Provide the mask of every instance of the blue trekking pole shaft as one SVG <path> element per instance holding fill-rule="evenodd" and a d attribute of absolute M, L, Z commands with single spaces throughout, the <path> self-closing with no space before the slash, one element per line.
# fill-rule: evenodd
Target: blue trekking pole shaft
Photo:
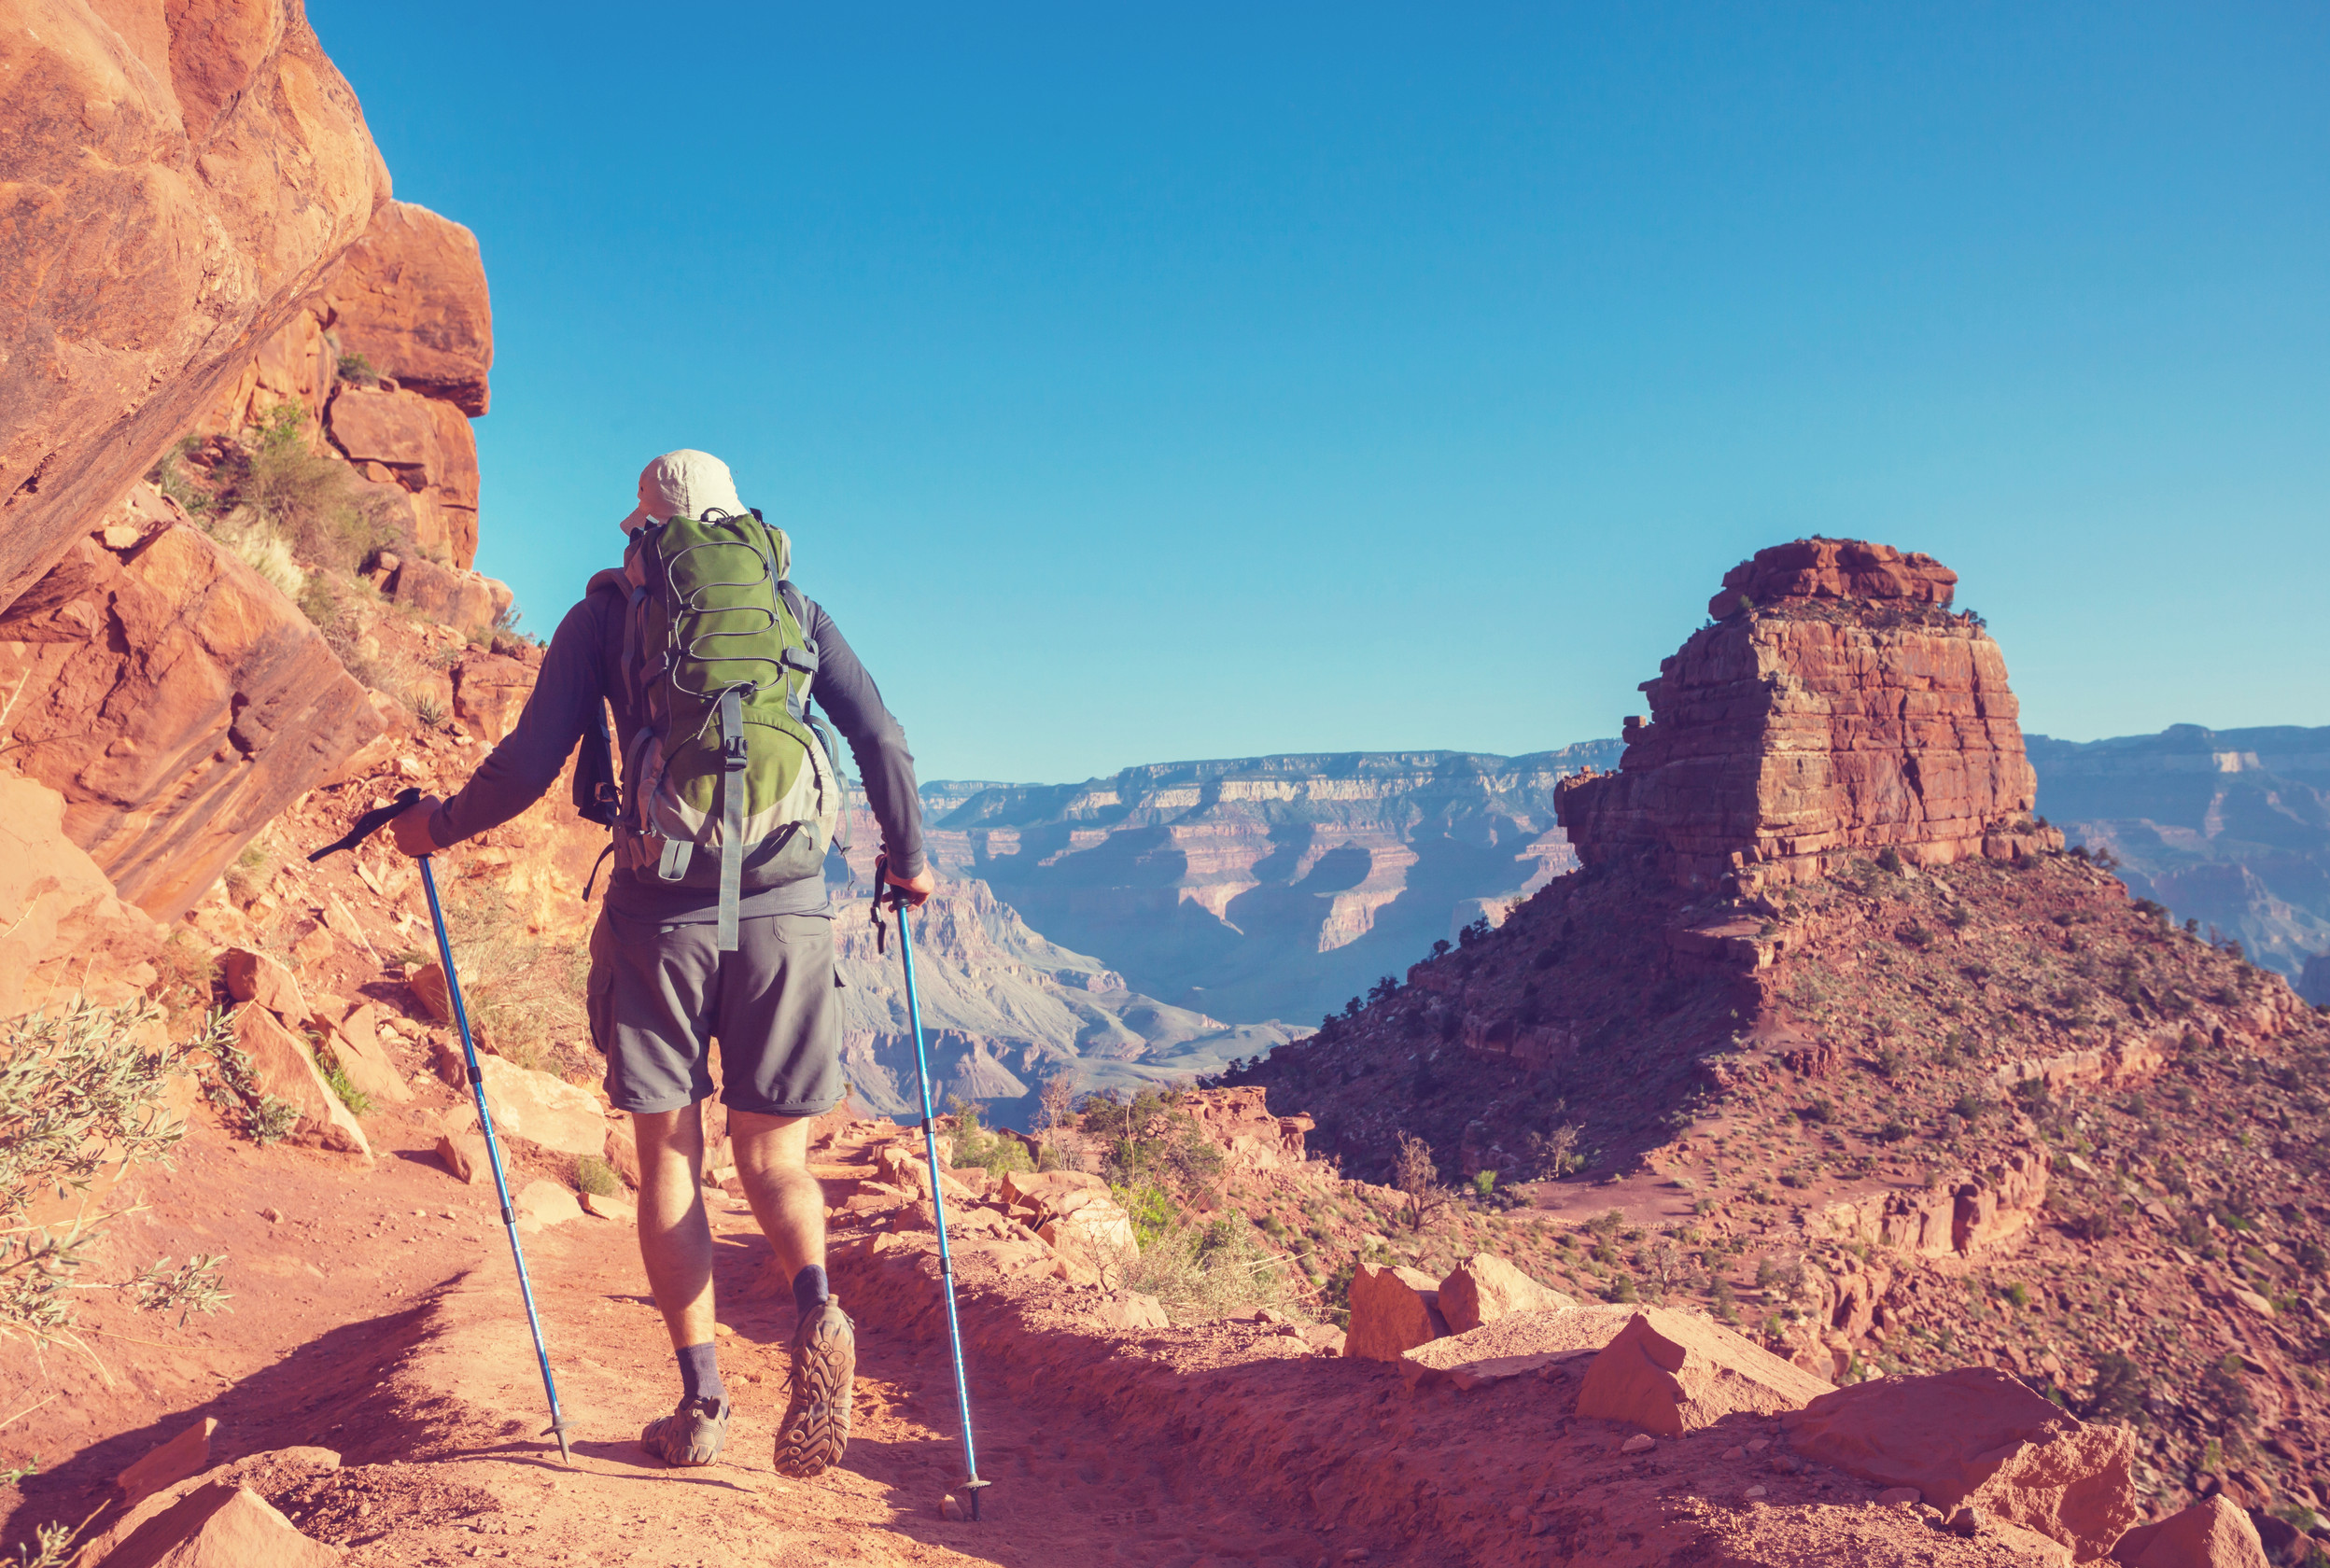
<path fill-rule="evenodd" d="M 571 1463 L 567 1433 L 518 1233 L 501 1156 L 486 1100 L 484 1077 L 467 1017 L 429 858 L 422 855 L 419 861 L 450 1003 L 462 1046 L 468 1074 L 532 1337 L 553 1420 L 549 1433 L 556 1437 L 564 1463 Z"/>
<path fill-rule="evenodd" d="M 960 1412 L 971 1504 L 970 1516 L 975 1522 L 979 1517 L 979 1493 L 987 1484 L 978 1477 L 964 1361 L 960 1335 L 937 1152 L 925 1044 L 919 1011 L 907 903 L 902 894 L 894 904 L 899 925 L 906 999 L 915 1047 L 924 1131 L 939 1245 L 943 1295 Z"/>

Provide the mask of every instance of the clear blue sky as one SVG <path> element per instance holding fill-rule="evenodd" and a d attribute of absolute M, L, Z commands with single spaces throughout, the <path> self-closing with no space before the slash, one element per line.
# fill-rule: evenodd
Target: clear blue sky
<path fill-rule="evenodd" d="M 1515 752 L 1611 733 L 1735 560 L 1804 532 L 1871 537 L 1941 555 L 2005 647 L 2028 728 L 2077 738 L 2200 722 L 2330 724 L 2330 8 L 2318 4 L 1750 7 L 701 5 L 670 8 L 310 0 L 324 44 L 358 88 L 401 195 L 468 223 L 482 239 L 497 315 L 493 413 L 482 422 L 484 568 L 515 584 L 531 628 L 547 634 L 592 568 L 613 562 L 639 465 L 667 447 L 711 449 L 796 541 L 797 581 L 835 612 L 908 728 L 926 777 L 1071 779 L 1140 762 L 1291 750 L 1435 747 Z"/>

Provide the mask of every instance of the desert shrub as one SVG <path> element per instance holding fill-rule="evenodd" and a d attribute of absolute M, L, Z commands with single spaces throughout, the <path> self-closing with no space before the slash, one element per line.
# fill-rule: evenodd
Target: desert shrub
<path fill-rule="evenodd" d="M 957 1166 L 975 1166 L 995 1173 L 1032 1170 L 1034 1164 L 1023 1143 L 999 1132 L 990 1132 L 980 1125 L 987 1107 L 954 1097 L 950 1107 L 955 1116 L 952 1163 Z"/>
<path fill-rule="evenodd" d="M 1270 1307 L 1289 1308 L 1292 1290 L 1278 1258 L 1253 1237 L 1252 1227 L 1224 1218 L 1202 1225 L 1173 1224 L 1142 1245 L 1136 1257 L 1127 1261 L 1121 1280 L 1125 1287 L 1155 1296 L 1173 1322 L 1184 1323 Z"/>
<path fill-rule="evenodd" d="M 357 1087 L 347 1076 L 342 1064 L 329 1047 L 318 1044 L 316 1050 L 318 1069 L 327 1085 L 353 1115 L 359 1117 L 370 1114 L 375 1107 L 370 1096 Z"/>
<path fill-rule="evenodd" d="M 2095 1378 L 2079 1411 L 2087 1419 L 2132 1425 L 2143 1413 L 2150 1390 L 2150 1379 L 2139 1363 L 2120 1352 L 2112 1351 L 2098 1357 Z"/>
<path fill-rule="evenodd" d="M 302 404 L 285 403 L 270 409 L 249 450 L 248 465 L 235 486 L 234 498 L 280 537 L 302 561 L 330 570 L 351 574 L 378 549 L 400 545 L 405 538 L 382 508 L 360 491 L 352 469 L 335 458 L 310 449 L 304 431 L 307 412 Z"/>
<path fill-rule="evenodd" d="M 1739 1322 L 1736 1292 L 1729 1280 L 1719 1275 L 1714 1280 L 1709 1292 L 1710 1303 L 1717 1320 L 1735 1326 Z"/>
<path fill-rule="evenodd" d="M 349 352 L 339 355 L 335 366 L 338 379 L 367 388 L 376 386 L 381 379 L 380 373 L 367 356 L 360 352 Z"/>
<path fill-rule="evenodd" d="M 82 1252 L 113 1214 L 81 1211 L 62 1225 L 23 1224 L 36 1199 L 86 1192 L 107 1166 L 163 1162 L 186 1130 L 167 1111 L 168 1080 L 185 1070 L 187 1044 L 141 1043 L 162 1012 L 146 998 L 105 1008 L 76 998 L 56 1013 L 41 1011 L 0 1026 L 0 1337 L 21 1336 L 36 1346 L 56 1338 L 74 1343 L 71 1291 L 97 1288 L 76 1278 L 87 1261 Z M 128 1283 L 141 1301 L 159 1299 L 213 1311 L 225 1297 L 199 1284 L 218 1260 L 189 1264 L 175 1276 L 160 1275 L 165 1258 Z"/>
<path fill-rule="evenodd" d="M 1472 1185 L 1475 1195 L 1480 1200 L 1487 1201 L 1495 1191 L 1496 1181 L 1496 1171 L 1485 1169 L 1477 1172 L 1472 1179 Z"/>
<path fill-rule="evenodd" d="M 1136 1184 L 1159 1178 L 1170 1178 L 1187 1190 L 1208 1187 L 1221 1170 L 1223 1160 L 1219 1150 L 1204 1138 L 1176 1092 L 1144 1088 L 1128 1097 L 1113 1091 L 1089 1096 L 1083 1103 L 1078 1129 L 1102 1144 L 1103 1173 L 1112 1183 Z"/>
<path fill-rule="evenodd" d="M 217 1271 L 226 1260 L 225 1253 L 195 1254 L 175 1270 L 167 1268 L 172 1260 L 166 1256 L 150 1265 L 130 1282 L 133 1304 L 139 1310 L 161 1313 L 178 1311 L 178 1327 L 184 1327 L 195 1311 L 209 1315 L 225 1309 L 232 1297 L 223 1288 Z"/>
<path fill-rule="evenodd" d="M 1583 1166 L 1585 1162 L 1578 1151 L 1580 1129 L 1572 1123 L 1561 1122 L 1546 1134 L 1532 1130 L 1524 1136 L 1524 1148 L 1541 1173 L 1558 1179 Z"/>
<path fill-rule="evenodd" d="M 2203 1399 L 2224 1423 L 2231 1425 L 2245 1421 L 2256 1415 L 2256 1407 L 2242 1379 L 2243 1366 L 2241 1355 L 2237 1351 L 2227 1353 L 2223 1360 L 2211 1365 L 2202 1375 L 2199 1391 Z"/>
<path fill-rule="evenodd" d="M 588 966 L 587 954 L 580 945 L 544 940 L 528 931 L 490 881 L 481 876 L 467 876 L 442 887 L 449 935 L 473 1035 L 492 1052 L 529 1069 L 552 1065 L 555 1041 L 584 1039 L 588 1030 L 581 1004 Z"/>
<path fill-rule="evenodd" d="M 1889 846 L 1882 849 L 1876 857 L 1876 865 L 1887 873 L 1897 876 L 1904 874 L 1904 862 L 1897 848 Z"/>
<path fill-rule="evenodd" d="M 614 1196 L 622 1191 L 621 1178 L 611 1164 L 601 1155 L 585 1154 L 576 1157 L 573 1172 L 574 1184 L 579 1191 L 596 1196 Z"/>

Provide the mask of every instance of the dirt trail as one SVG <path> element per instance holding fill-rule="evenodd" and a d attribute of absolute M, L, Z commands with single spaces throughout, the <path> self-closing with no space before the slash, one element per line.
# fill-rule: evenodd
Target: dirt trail
<path fill-rule="evenodd" d="M 190 1327 L 184 1353 L 158 1340 L 148 1319 L 105 1345 L 119 1386 L 105 1391 L 83 1362 L 54 1356 L 37 1372 L 71 1401 L 31 1418 L 49 1452 L 81 1422 L 102 1435 L 20 1491 L 6 1530 L 17 1541 L 45 1519 L 84 1518 L 124 1466 L 204 1413 L 222 1422 L 212 1455 L 361 1568 L 505 1560 L 528 1564 L 993 1563 L 1027 1568 L 1116 1563 L 1170 1568 L 1315 1568 L 1322 1564 L 1794 1564 L 1824 1561 L 1961 1564 L 2038 1561 L 1998 1544 L 1939 1537 L 1846 1477 L 1736 1458 L 1742 1443 L 1781 1435 L 1771 1419 L 1738 1416 L 1645 1454 L 1620 1451 L 1630 1428 L 1574 1418 L 1574 1374 L 1557 1369 L 1466 1393 L 1408 1386 L 1389 1365 L 1322 1356 L 1268 1323 L 1225 1320 L 1126 1333 L 1104 1329 L 1110 1292 L 1061 1282 L 1033 1249 L 964 1237 L 959 1264 L 987 1494 L 980 1523 L 943 1519 L 937 1504 L 961 1475 L 932 1246 L 915 1205 L 884 1197 L 865 1148 L 846 1138 L 821 1155 L 835 1225 L 834 1279 L 861 1329 L 856 1434 L 843 1465 L 809 1483 L 777 1477 L 769 1463 L 794 1310 L 765 1281 L 770 1254 L 737 1195 L 707 1194 L 716 1231 L 723 1371 L 739 1411 L 723 1463 L 699 1471 L 664 1470 L 637 1447 L 638 1430 L 676 1398 L 676 1377 L 628 1225 L 585 1217 L 528 1237 L 528 1254 L 574 1441 L 574 1466 L 559 1465 L 502 1236 L 485 1199 L 414 1148 L 385 1155 L 369 1175 L 300 1150 L 253 1150 L 205 1128 L 146 1195 L 156 1211 L 200 1214 L 173 1232 L 177 1246 L 231 1247 L 248 1261 L 236 1313 Z M 312 1445 L 339 1454 L 337 1467 L 315 1468 L 294 1450 Z"/>

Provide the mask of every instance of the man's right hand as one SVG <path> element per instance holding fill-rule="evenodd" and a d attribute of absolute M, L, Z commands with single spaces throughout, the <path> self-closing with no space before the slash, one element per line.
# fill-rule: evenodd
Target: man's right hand
<path fill-rule="evenodd" d="M 906 902 L 913 907 L 919 908 L 935 889 L 935 877 L 933 872 L 926 865 L 925 869 L 911 879 L 902 878 L 886 871 L 885 879 L 889 886 L 905 891 L 908 896 Z"/>

